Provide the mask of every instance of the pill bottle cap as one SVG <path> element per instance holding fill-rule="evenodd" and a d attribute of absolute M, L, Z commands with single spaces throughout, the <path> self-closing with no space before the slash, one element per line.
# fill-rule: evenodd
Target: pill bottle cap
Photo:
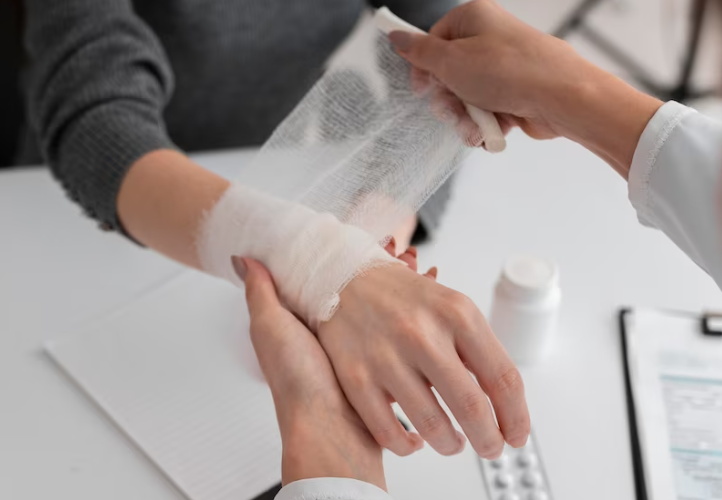
<path fill-rule="evenodd" d="M 504 264 L 499 282 L 499 286 L 510 296 L 521 299 L 534 300 L 543 299 L 558 287 L 559 274 L 557 266 L 554 262 L 541 258 L 528 255 L 517 255 L 509 258 Z"/>

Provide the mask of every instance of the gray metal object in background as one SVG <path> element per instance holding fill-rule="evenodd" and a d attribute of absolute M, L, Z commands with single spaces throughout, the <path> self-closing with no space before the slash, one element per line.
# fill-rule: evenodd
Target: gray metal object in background
<path fill-rule="evenodd" d="M 692 0 L 690 4 L 689 21 L 690 27 L 679 75 L 677 81 L 670 86 L 657 82 L 643 65 L 629 56 L 626 52 L 604 36 L 589 23 L 587 19 L 591 12 L 606 0 L 582 0 L 578 6 L 567 16 L 553 33 L 555 37 L 564 38 L 575 32 L 582 36 L 620 66 L 646 91 L 665 101 L 672 100 L 683 102 L 718 94 L 717 89 L 709 89 L 699 90 L 695 88 L 692 82 L 694 67 L 699 50 L 701 33 L 703 28 L 704 15 L 709 5 L 709 0 Z"/>

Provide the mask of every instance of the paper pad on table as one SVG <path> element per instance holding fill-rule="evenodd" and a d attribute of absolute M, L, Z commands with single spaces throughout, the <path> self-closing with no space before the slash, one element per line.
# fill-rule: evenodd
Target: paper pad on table
<path fill-rule="evenodd" d="M 277 483 L 280 478 L 281 446 L 271 396 L 258 368 L 248 334 L 248 317 L 242 292 L 223 282 L 192 272 L 188 272 L 80 333 L 47 344 L 47 351 L 58 364 L 186 496 L 194 500 L 244 500 L 255 496 Z"/>

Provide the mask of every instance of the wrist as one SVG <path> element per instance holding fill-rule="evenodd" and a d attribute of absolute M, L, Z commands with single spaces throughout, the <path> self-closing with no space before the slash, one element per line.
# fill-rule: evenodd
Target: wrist
<path fill-rule="evenodd" d="M 617 77 L 606 72 L 588 62 L 584 61 L 567 84 L 558 85 L 555 98 L 549 100 L 550 108 L 547 115 L 551 126 L 557 133 L 580 144 L 596 154 L 609 163 L 623 178 L 627 179 L 630 166 L 639 139 L 649 121 L 663 103 L 657 99 L 641 92 Z"/>
<path fill-rule="evenodd" d="M 286 421 L 282 430 L 283 445 L 282 466 L 282 483 L 286 485 L 297 480 L 326 477 L 349 478 L 369 483 L 386 490 L 381 449 L 370 436 L 364 435 L 361 440 L 357 436 L 341 435 L 331 432 L 319 422 L 308 422 L 308 415 L 301 414 L 292 422 Z"/>

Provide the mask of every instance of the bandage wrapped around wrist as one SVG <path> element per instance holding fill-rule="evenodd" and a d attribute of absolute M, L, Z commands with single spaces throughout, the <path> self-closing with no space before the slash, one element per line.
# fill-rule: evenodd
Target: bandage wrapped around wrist
<path fill-rule="evenodd" d="M 333 214 L 316 212 L 304 205 L 279 199 L 234 182 L 227 190 L 208 215 L 202 226 L 202 232 L 199 238 L 198 252 L 202 266 L 206 271 L 240 286 L 241 282 L 232 264 L 231 256 L 251 257 L 264 263 L 274 276 L 279 293 L 285 302 L 315 328 L 320 322 L 330 319 L 339 301 L 339 294 L 349 281 L 361 273 L 372 268 L 399 262 L 387 253 L 371 235 L 358 227 L 341 223 Z"/>
<path fill-rule="evenodd" d="M 380 246 L 403 224 L 454 171 L 470 150 L 444 111 L 436 107 L 432 88 L 420 94 L 412 89 L 409 65 L 393 51 L 386 35 L 367 17 L 330 63 L 325 74 L 274 132 L 249 167 L 242 169 L 233 185 L 213 209 L 202 226 L 198 249 L 205 270 L 239 284 L 231 263 L 231 255 L 254 257 L 267 264 L 286 303 L 312 325 L 330 318 L 338 301 L 338 294 L 351 279 L 365 270 L 393 262 Z"/>

